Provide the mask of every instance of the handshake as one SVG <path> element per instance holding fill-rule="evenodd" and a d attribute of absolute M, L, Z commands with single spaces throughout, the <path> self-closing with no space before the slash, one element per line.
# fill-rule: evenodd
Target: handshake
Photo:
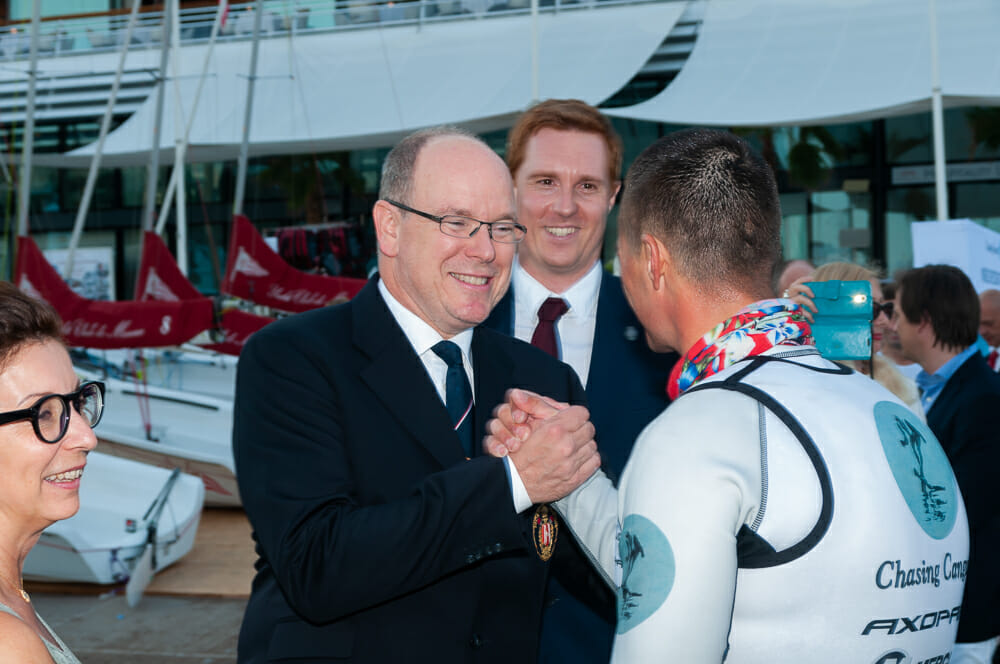
<path fill-rule="evenodd" d="M 581 406 L 571 406 L 522 389 L 512 389 L 507 392 L 506 401 L 494 410 L 492 419 L 487 423 L 487 434 L 483 441 L 484 451 L 496 457 L 509 456 L 533 503 L 548 503 L 566 496 L 585 481 L 600 468 L 601 461 L 594 438 L 595 429 L 589 418 L 589 411 Z"/>

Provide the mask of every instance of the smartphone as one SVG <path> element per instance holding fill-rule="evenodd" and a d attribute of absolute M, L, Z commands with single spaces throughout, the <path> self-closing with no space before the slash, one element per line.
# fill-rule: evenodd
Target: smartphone
<path fill-rule="evenodd" d="M 812 332 L 817 349 L 825 358 L 835 360 L 870 360 L 872 349 L 871 326 L 873 308 L 870 282 L 864 280 L 850 281 L 833 280 L 805 283 L 814 293 L 813 301 L 818 310 L 813 315 Z"/>

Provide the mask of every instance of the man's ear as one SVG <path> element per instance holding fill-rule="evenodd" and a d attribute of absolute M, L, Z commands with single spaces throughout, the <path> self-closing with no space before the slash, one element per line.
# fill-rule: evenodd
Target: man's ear
<path fill-rule="evenodd" d="M 660 240 L 648 233 L 643 233 L 640 238 L 641 246 L 641 255 L 646 276 L 654 290 L 660 290 L 665 284 L 665 274 L 670 258 L 666 248 Z"/>
<path fill-rule="evenodd" d="M 372 212 L 378 246 L 380 253 L 388 257 L 395 257 L 398 253 L 399 247 L 400 213 L 395 207 L 383 200 L 378 200 L 375 204 Z"/>
<path fill-rule="evenodd" d="M 609 199 L 607 210 L 610 213 L 616 203 L 617 197 L 620 192 L 622 182 L 621 180 L 617 180 L 612 183 L 612 192 Z"/>
<path fill-rule="evenodd" d="M 917 327 L 918 332 L 923 333 L 929 332 L 931 334 L 931 338 L 936 341 L 936 337 L 933 328 L 933 324 L 930 315 L 925 312 L 922 315 Z"/>

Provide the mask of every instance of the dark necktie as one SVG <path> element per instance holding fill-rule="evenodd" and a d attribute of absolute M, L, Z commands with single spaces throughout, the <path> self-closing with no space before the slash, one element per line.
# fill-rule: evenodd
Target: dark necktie
<path fill-rule="evenodd" d="M 543 302 L 538 312 L 539 321 L 532 336 L 531 344 L 545 351 L 559 360 L 559 354 L 555 332 L 555 324 L 561 316 L 568 311 L 568 306 L 562 298 L 550 297 Z"/>
<path fill-rule="evenodd" d="M 441 341 L 431 348 L 448 366 L 446 377 L 446 406 L 457 434 L 467 457 L 474 456 L 473 431 L 473 404 L 472 391 L 463 364 L 461 352 L 458 346 L 450 341 Z"/>

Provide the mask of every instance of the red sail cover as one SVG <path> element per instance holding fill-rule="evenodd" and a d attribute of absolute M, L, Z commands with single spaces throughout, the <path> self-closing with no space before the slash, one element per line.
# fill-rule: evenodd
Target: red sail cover
<path fill-rule="evenodd" d="M 144 235 L 144 240 L 137 284 L 137 300 L 174 302 L 181 300 L 199 299 L 203 297 L 181 272 L 168 248 L 159 236 L 147 230 Z M 219 327 L 224 339 L 217 343 L 201 344 L 203 348 L 227 354 L 239 355 L 243 345 L 252 333 L 269 323 L 274 322 L 272 318 L 255 315 L 247 312 L 232 310 L 222 315 Z"/>
<path fill-rule="evenodd" d="M 23 236 L 18 239 L 18 257 L 15 281 L 21 290 L 32 296 L 48 301 L 62 317 L 67 345 L 101 349 L 170 346 L 186 342 L 213 325 L 213 302 L 209 297 L 179 302 L 110 302 L 87 300 L 74 293 L 49 263 L 31 238 Z"/>
<path fill-rule="evenodd" d="M 246 216 L 235 215 L 225 275 L 222 287 L 223 292 L 283 311 L 300 312 L 324 306 L 338 298 L 349 299 L 358 293 L 366 282 L 362 279 L 310 274 L 297 270 L 289 265 L 269 247 Z"/>
<path fill-rule="evenodd" d="M 220 326 L 224 335 L 223 341 L 216 343 L 202 344 L 204 348 L 218 352 L 238 356 L 243 346 L 252 334 L 266 325 L 274 321 L 274 319 L 238 310 L 230 310 L 222 315 Z"/>
<path fill-rule="evenodd" d="M 200 299 L 204 297 L 182 273 L 165 243 L 155 232 L 145 231 L 136 288 L 136 300 L 171 302 Z"/>

